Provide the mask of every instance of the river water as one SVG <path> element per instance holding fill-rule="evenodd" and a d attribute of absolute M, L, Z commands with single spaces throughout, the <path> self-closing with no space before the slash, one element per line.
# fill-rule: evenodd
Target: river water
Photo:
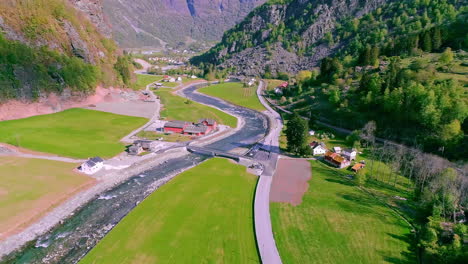
<path fill-rule="evenodd" d="M 126 215 L 145 198 L 153 192 L 158 181 L 199 163 L 209 158 L 195 154 L 189 154 L 183 157 L 172 159 L 164 163 L 132 177 L 121 184 L 105 192 L 88 203 L 61 224 L 20 250 L 9 255 L 2 263 L 76 263 L 88 252 Z M 268 127 L 266 117 L 255 111 L 235 106 L 218 99 L 211 98 L 195 92 L 199 88 L 204 85 L 196 85 L 183 90 L 184 95 L 195 101 L 216 107 L 226 112 L 242 117 L 246 121 L 237 133 L 206 146 L 211 148 L 223 151 L 228 151 L 238 147 L 248 147 L 260 140 L 266 134 Z"/>

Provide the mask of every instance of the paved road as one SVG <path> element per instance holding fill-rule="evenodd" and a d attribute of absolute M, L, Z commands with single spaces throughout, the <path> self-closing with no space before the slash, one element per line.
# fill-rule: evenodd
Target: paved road
<path fill-rule="evenodd" d="M 78 159 L 75 159 L 64 157 L 48 155 L 33 154 L 21 152 L 14 148 L 3 145 L 0 144 L 0 155 L 21 157 L 24 158 L 28 158 L 41 159 L 58 161 L 72 163 L 82 163 L 87 160 Z"/>
<path fill-rule="evenodd" d="M 269 264 L 282 264 L 281 260 L 274 238 L 271 223 L 270 210 L 269 206 L 270 202 L 269 200 L 271 185 L 278 158 L 279 148 L 279 138 L 282 128 L 282 123 L 281 116 L 271 108 L 265 100 L 262 95 L 265 84 L 262 80 L 257 90 L 257 95 L 262 104 L 268 109 L 264 113 L 270 118 L 270 130 L 268 134 L 264 139 L 263 143 L 270 152 L 270 158 L 269 162 L 264 163 L 265 167 L 264 171 L 258 182 L 254 204 L 254 217 L 256 237 L 262 262 Z"/>

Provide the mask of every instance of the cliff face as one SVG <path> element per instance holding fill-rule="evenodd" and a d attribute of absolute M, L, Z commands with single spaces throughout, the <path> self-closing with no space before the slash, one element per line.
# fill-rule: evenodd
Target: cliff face
<path fill-rule="evenodd" d="M 181 42 L 187 44 L 196 41 L 206 42 L 217 41 L 221 38 L 223 32 L 233 26 L 247 15 L 251 10 L 266 1 L 264 0 L 200 0 L 196 1 L 192 0 L 104 0 L 104 10 L 112 25 L 115 40 L 123 47 L 127 48 L 144 47 L 142 46 L 155 47 L 163 47 L 166 43 L 174 46 Z"/>
<path fill-rule="evenodd" d="M 89 20 L 98 28 L 99 32 L 105 36 L 105 37 L 110 38 L 112 34 L 111 26 L 108 21 L 104 14 L 102 0 L 67 0 L 70 2 L 79 10 L 86 14 Z"/>
<path fill-rule="evenodd" d="M 338 23 L 347 18 L 358 18 L 391 1 L 390 0 L 293 0 L 283 4 L 276 4 L 273 0 L 256 9 L 245 19 L 235 27 L 224 34 L 222 41 L 205 54 L 194 59 L 195 63 L 202 61 L 216 64 L 222 67 L 234 67 L 238 70 L 238 74 L 247 75 L 256 75 L 264 73 L 265 67 L 270 68 L 272 72 L 286 72 L 293 73 L 316 66 L 320 60 L 329 55 L 346 43 L 338 41 L 331 43 L 323 40 L 328 33 L 332 34 Z"/>

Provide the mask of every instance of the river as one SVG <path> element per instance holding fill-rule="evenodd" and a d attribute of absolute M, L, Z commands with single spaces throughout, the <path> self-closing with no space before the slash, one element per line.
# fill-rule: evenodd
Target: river
<path fill-rule="evenodd" d="M 44 235 L 33 241 L 22 249 L 10 254 L 2 263 L 76 263 L 88 252 L 124 217 L 144 199 L 154 191 L 157 182 L 188 168 L 198 164 L 208 158 L 197 154 L 189 154 L 180 158 L 171 159 L 164 163 L 132 177 L 121 184 L 103 193 L 78 210 L 70 217 Z M 183 90 L 185 96 L 195 101 L 208 105 L 214 106 L 226 112 L 243 118 L 245 122 L 239 131 L 232 135 L 208 145 L 207 147 L 223 151 L 228 151 L 238 147 L 248 147 L 262 139 L 268 130 L 267 120 L 264 115 L 252 110 L 235 106 L 218 99 L 213 98 L 197 93 L 196 90 L 205 85 L 196 85 Z"/>

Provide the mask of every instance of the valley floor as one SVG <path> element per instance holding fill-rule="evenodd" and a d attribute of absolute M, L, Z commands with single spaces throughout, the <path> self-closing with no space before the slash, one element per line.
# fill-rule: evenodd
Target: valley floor
<path fill-rule="evenodd" d="M 211 159 L 192 169 L 181 174 L 152 194 L 139 205 L 127 216 L 80 262 L 82 263 L 190 263 L 194 262 L 201 263 L 260 263 L 256 247 L 253 226 L 253 215 L 252 204 L 257 177 L 248 174 L 243 166 L 234 164 L 225 159 Z"/>
<path fill-rule="evenodd" d="M 0 240 L 4 239 L 8 236 L 20 231 L 36 220 L 43 216 L 45 213 L 75 194 L 86 188 L 88 188 L 95 183 L 95 179 L 73 171 L 77 164 L 56 161 L 5 156 L 0 158 L 0 194 Z"/>
<path fill-rule="evenodd" d="M 390 209 L 380 202 L 354 185 L 352 181 L 345 176 L 350 172 L 333 169 L 319 161 L 310 161 L 312 166 L 312 178 L 309 182 L 309 189 L 304 195 L 302 203 L 296 206 L 285 203 L 271 203 L 271 209 L 272 221 L 275 238 L 283 263 L 415 263 L 415 257 L 411 250 L 411 227 Z"/>

